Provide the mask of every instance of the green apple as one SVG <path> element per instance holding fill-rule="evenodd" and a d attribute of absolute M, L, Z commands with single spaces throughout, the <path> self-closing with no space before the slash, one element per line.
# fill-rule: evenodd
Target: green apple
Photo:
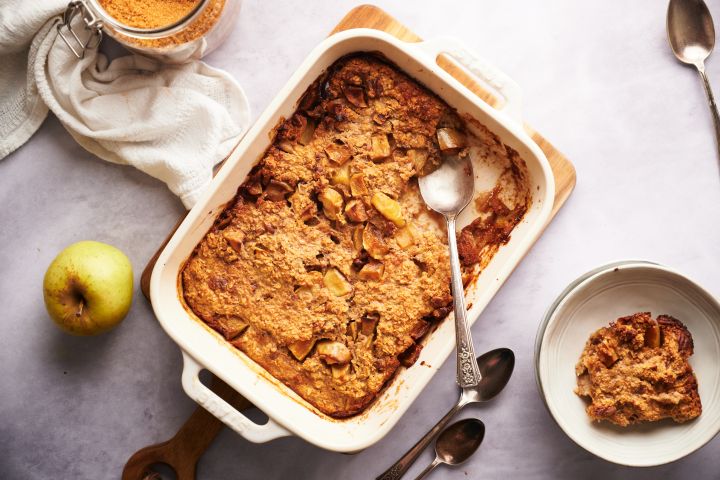
<path fill-rule="evenodd" d="M 124 319 L 131 306 L 133 290 L 133 273 L 131 263 L 125 254 L 113 246 L 95 241 L 82 241 L 65 248 L 51 263 L 44 277 L 43 290 L 45 304 L 50 317 L 62 330 L 75 335 L 94 335 L 110 330 Z"/>

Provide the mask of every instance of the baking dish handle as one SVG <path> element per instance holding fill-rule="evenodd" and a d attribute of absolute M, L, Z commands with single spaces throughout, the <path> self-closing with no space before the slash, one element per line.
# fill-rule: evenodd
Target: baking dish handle
<path fill-rule="evenodd" d="M 291 436 L 290 432 L 270 419 L 263 425 L 256 424 L 229 404 L 200 381 L 199 374 L 203 367 L 187 354 L 183 352 L 184 363 L 182 377 L 182 384 L 185 391 L 193 400 L 232 429 L 249 441 L 256 443 L 263 443 L 280 437 Z"/>
<path fill-rule="evenodd" d="M 425 54 L 431 56 L 433 62 L 437 64 L 437 57 L 441 54 L 445 54 L 481 80 L 480 84 L 491 88 L 494 94 L 499 94 L 503 101 L 502 105 L 494 108 L 507 114 L 516 121 L 521 122 L 521 91 L 519 85 L 507 75 L 477 55 L 458 39 L 451 37 L 439 37 L 415 44 L 414 45 Z"/>

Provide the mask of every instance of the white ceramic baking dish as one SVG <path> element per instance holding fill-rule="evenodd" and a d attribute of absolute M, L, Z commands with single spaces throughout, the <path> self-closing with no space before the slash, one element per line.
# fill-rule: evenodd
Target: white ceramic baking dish
<path fill-rule="evenodd" d="M 183 351 L 184 363 L 182 383 L 188 395 L 249 441 L 260 442 L 294 434 L 322 448 L 343 452 L 359 451 L 382 439 L 401 417 L 454 348 L 453 322 L 445 321 L 425 339 L 425 346 L 416 364 L 408 369 L 402 368 L 374 403 L 360 415 L 340 421 L 322 414 L 203 324 L 183 307 L 178 288 L 178 272 L 197 244 L 212 225 L 214 218 L 233 197 L 251 168 L 260 158 L 270 143 L 268 136 L 280 119 L 291 115 L 304 91 L 330 65 L 345 54 L 361 51 L 379 52 L 441 97 L 462 114 L 469 114 L 490 129 L 507 145 L 517 150 L 527 165 L 532 199 L 526 216 L 516 227 L 508 244 L 501 248 L 467 292 L 470 321 L 475 320 L 539 235 L 549 218 L 553 202 L 554 182 L 546 157 L 524 131 L 519 118 L 519 88 L 510 79 L 473 55 L 457 40 L 445 38 L 419 43 L 405 43 L 383 32 L 367 29 L 356 29 L 333 35 L 315 48 L 246 135 L 208 189 L 177 230 L 161 254 L 153 271 L 150 290 L 153 308 L 162 326 Z M 253 403 L 270 418 L 264 425 L 256 424 L 232 407 L 200 382 L 198 375 L 203 368 L 211 371 Z M 448 54 L 485 85 L 490 87 L 505 100 L 502 111 L 492 108 L 437 65 L 436 58 L 443 53 Z M 457 222 L 460 229 L 477 215 L 469 208 Z M 476 167 L 478 189 L 487 189 L 487 179 L 480 174 L 482 168 Z M 485 329 L 476 329 L 476 336 L 492 332 L 489 324 Z"/>

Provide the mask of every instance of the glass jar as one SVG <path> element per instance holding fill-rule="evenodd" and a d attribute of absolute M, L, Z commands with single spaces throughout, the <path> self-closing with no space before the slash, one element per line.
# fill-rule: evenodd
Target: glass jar
<path fill-rule="evenodd" d="M 78 57 L 82 57 L 84 49 L 95 47 L 100 41 L 103 34 L 107 34 L 130 50 L 171 63 L 178 63 L 201 58 L 219 46 L 227 37 L 234 26 L 241 6 L 241 0 L 199 0 L 189 13 L 177 21 L 168 25 L 150 28 L 139 28 L 123 24 L 121 19 L 112 16 L 101 4 L 101 0 L 77 0 L 69 3 L 62 24 L 57 27 L 63 39 Z M 72 20 L 77 16 L 82 17 L 82 23 Z M 77 32 L 78 28 L 86 30 L 86 32 Z"/>

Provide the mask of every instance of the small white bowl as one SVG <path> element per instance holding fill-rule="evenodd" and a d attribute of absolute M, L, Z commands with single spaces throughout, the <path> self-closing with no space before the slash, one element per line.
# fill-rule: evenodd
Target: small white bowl
<path fill-rule="evenodd" d="M 720 429 L 720 305 L 716 299 L 697 284 L 678 272 L 657 264 L 640 261 L 625 261 L 604 266 L 587 273 L 569 285 L 550 307 L 538 331 L 535 348 L 536 381 L 547 407 L 556 422 L 571 439 L 590 452 L 608 461 L 627 466 L 653 466 L 675 461 L 697 450 L 713 438 Z M 668 314 L 681 320 L 691 332 L 694 342 L 694 355 L 689 359 L 697 377 L 703 412 L 697 419 L 680 425 L 670 420 L 621 428 L 607 422 L 593 423 L 585 412 L 586 402 L 573 392 L 576 385 L 575 366 L 590 334 L 619 317 L 648 310 L 655 317 L 660 314 Z"/>

